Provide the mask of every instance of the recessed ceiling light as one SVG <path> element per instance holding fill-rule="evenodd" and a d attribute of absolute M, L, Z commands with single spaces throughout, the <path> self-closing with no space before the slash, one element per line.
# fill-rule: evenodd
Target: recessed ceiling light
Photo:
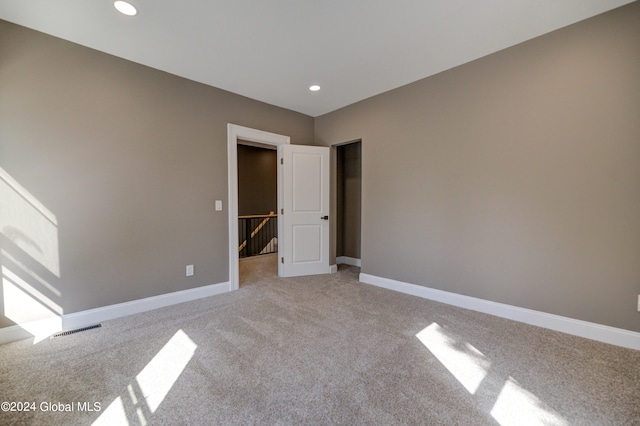
<path fill-rule="evenodd" d="M 318 85 L 311 85 L 309 88 L 310 91 L 314 91 L 315 92 L 320 90 L 322 88 Z"/>
<path fill-rule="evenodd" d="M 114 6 L 117 10 L 123 14 L 130 16 L 133 16 L 137 14 L 137 9 L 131 4 L 125 1 L 121 1 L 119 0 L 114 2 Z"/>

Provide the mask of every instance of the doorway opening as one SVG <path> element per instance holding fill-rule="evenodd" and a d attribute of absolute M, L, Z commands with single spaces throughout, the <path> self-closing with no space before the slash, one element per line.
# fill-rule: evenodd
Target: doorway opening
<path fill-rule="evenodd" d="M 287 277 L 331 273 L 332 269 L 329 264 L 329 213 L 330 151 L 329 147 L 298 145 L 291 145 L 289 137 L 240 126 L 228 123 L 227 127 L 228 163 L 228 199 L 229 291 L 239 289 L 238 218 L 238 141 L 242 140 L 254 143 L 277 146 L 279 162 L 277 169 L 278 229 L 279 241 L 277 249 L 278 255 L 278 276 Z"/>
<path fill-rule="evenodd" d="M 277 254 L 278 244 L 277 165 L 277 146 L 260 144 L 239 139 L 237 145 L 238 199 L 238 224 L 239 286 L 248 285 L 259 281 L 264 278 L 278 276 Z"/>
<path fill-rule="evenodd" d="M 239 266 L 238 237 L 239 233 L 238 228 L 238 140 L 252 143 L 258 146 L 269 147 L 284 145 L 290 144 L 290 137 L 228 123 L 227 128 L 228 174 L 228 228 L 229 232 L 228 236 L 229 248 L 229 290 L 235 290 L 239 288 Z M 283 228 L 281 216 L 278 216 L 278 235 L 283 235 Z M 282 185 L 280 179 L 277 180 L 277 192 L 281 195 Z M 283 244 L 279 243 L 277 249 L 279 258 L 283 249 Z M 279 200 L 277 209 L 281 208 Z"/>
<path fill-rule="evenodd" d="M 336 211 L 337 215 L 336 222 L 336 263 L 361 267 L 361 218 L 362 152 L 362 145 L 361 140 L 357 140 L 338 145 L 336 147 Z"/>

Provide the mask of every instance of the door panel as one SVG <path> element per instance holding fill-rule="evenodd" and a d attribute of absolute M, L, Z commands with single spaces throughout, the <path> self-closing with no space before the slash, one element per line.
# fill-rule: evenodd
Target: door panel
<path fill-rule="evenodd" d="M 322 258 L 321 248 L 322 250 L 322 227 L 318 225 L 294 225 L 292 229 L 293 231 L 293 263 L 310 262 L 320 262 Z"/>
<path fill-rule="evenodd" d="M 279 265 L 279 276 L 297 276 L 329 273 L 329 223 L 327 219 L 329 212 L 329 148 L 323 147 L 292 145 L 279 146 L 279 157 L 283 160 L 280 166 L 282 189 L 280 204 L 284 212 L 281 216 L 283 223 L 283 243 L 284 248 Z"/>
<path fill-rule="evenodd" d="M 292 213 L 298 213 L 307 212 L 320 214 L 322 211 L 322 188 L 317 183 L 322 181 L 322 155 L 293 152 L 292 157 L 293 200 Z"/>

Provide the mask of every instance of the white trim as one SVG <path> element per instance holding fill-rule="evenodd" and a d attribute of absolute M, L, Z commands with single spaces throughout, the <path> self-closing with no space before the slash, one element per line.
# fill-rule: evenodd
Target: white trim
<path fill-rule="evenodd" d="M 228 216 L 229 241 L 229 277 L 230 289 L 234 290 L 239 288 L 239 259 L 237 247 L 238 231 L 237 217 L 238 215 L 238 192 L 237 169 L 237 148 L 238 138 L 259 144 L 272 145 L 276 146 L 290 143 L 290 137 L 228 123 L 227 128 L 228 172 Z M 279 215 L 278 226 L 278 235 L 282 235 L 281 215 Z M 282 244 L 278 244 L 278 251 L 279 257 L 282 257 Z M 281 187 L 280 179 L 278 182 L 278 193 L 280 193 Z M 278 212 L 280 209 L 280 197 L 278 197 Z"/>
<path fill-rule="evenodd" d="M 640 333 L 543 312 L 449 292 L 362 273 L 358 276 L 361 282 L 396 291 L 488 314 L 586 338 L 631 349 L 640 350 Z"/>
<path fill-rule="evenodd" d="M 16 341 L 34 337 L 34 336 L 23 328 L 17 325 L 0 328 L 0 345 Z M 61 318 L 57 317 L 48 319 L 36 321 L 32 321 L 24 325 L 33 330 L 53 330 L 54 333 L 61 330 Z"/>
<path fill-rule="evenodd" d="M 339 264 L 345 264 L 353 266 L 361 267 L 361 259 L 349 257 L 347 256 L 340 256 L 336 258 L 336 263 Z"/>
<path fill-rule="evenodd" d="M 330 274 L 337 273 L 338 269 L 338 268 L 337 264 L 332 264 L 331 266 L 330 264 L 329 272 Z"/>
<path fill-rule="evenodd" d="M 136 300 L 64 315 L 50 319 L 30 322 L 23 327 L 16 325 L 0 329 L 0 345 L 22 339 L 33 337 L 26 329 L 43 329 L 60 331 L 78 328 L 126 316 L 181 303 L 230 292 L 230 282 L 216 284 L 164 294 Z"/>

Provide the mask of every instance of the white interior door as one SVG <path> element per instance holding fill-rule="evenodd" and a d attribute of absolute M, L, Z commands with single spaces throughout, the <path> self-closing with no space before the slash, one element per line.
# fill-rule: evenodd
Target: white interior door
<path fill-rule="evenodd" d="M 282 210 L 279 217 L 283 222 L 282 230 L 284 234 L 282 237 L 284 249 L 280 254 L 279 275 L 285 277 L 330 273 L 329 258 L 329 147 L 293 145 L 279 145 L 278 150 L 280 161 L 278 172 L 282 183 L 278 203 Z"/>

